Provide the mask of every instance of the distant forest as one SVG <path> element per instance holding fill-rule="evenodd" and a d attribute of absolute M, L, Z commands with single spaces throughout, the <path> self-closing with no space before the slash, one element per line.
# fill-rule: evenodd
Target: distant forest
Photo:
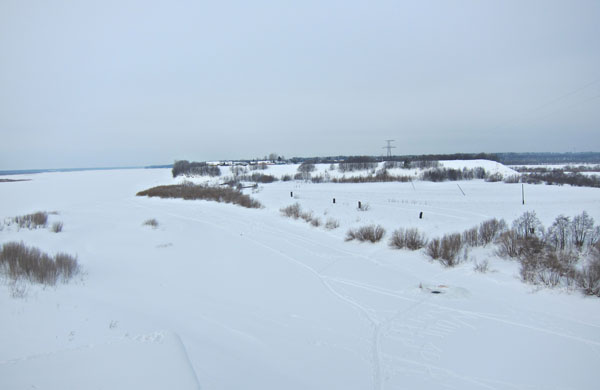
<path fill-rule="evenodd" d="M 301 163 L 305 162 L 330 164 L 333 163 L 369 163 L 383 161 L 398 161 L 403 162 L 424 161 L 457 160 L 471 160 L 482 159 L 496 161 L 506 165 L 547 164 L 570 164 L 583 163 L 600 164 L 600 152 L 583 152 L 579 153 L 468 153 L 442 154 L 410 155 L 397 155 L 390 158 L 384 158 L 380 156 L 347 156 L 341 155 L 337 156 L 317 157 L 295 157 L 288 159 L 279 159 L 278 162 L 283 163 Z M 189 173 L 195 169 L 206 169 L 205 163 L 190 163 L 186 161 L 179 161 L 174 164 L 156 165 L 145 167 L 148 168 L 172 168 L 176 165 L 178 174 Z M 259 160 L 234 160 L 236 161 L 249 164 L 257 162 Z"/>
<path fill-rule="evenodd" d="M 471 160 L 482 159 L 496 161 L 506 165 L 541 164 L 559 164 L 582 163 L 589 163 L 600 164 L 600 152 L 583 152 L 581 153 L 476 153 L 435 154 L 417 155 L 399 155 L 388 158 L 384 158 L 376 156 L 339 156 L 307 158 L 301 157 L 296 157 L 289 160 L 295 163 L 300 163 L 306 161 L 310 161 L 316 163 L 355 162 L 359 160 L 364 162 L 375 161 L 429 161 L 452 160 Z"/>

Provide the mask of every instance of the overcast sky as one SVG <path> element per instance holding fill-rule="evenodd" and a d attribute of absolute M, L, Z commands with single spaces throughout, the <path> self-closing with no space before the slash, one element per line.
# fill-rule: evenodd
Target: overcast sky
<path fill-rule="evenodd" d="M 394 154 L 523 151 L 600 151 L 600 1 L 565 0 L 515 1 L 325 1 L 103 1 L 0 0 L 0 169 L 118 166 L 170 163 L 177 159 L 206 160 L 261 157 L 273 152 L 286 156 L 353 155 L 384 155 L 385 139 L 396 139 Z"/>

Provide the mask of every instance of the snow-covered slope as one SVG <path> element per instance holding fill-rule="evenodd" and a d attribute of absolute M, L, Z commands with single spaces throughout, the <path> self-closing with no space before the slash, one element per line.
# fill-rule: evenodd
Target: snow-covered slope
<path fill-rule="evenodd" d="M 131 389 L 160 390 L 169 388 L 184 389 L 200 389 L 199 385 L 184 348 L 176 335 L 167 333 L 156 333 L 97 345 L 92 345 L 29 357 L 0 363 L 0 381 L 2 388 L 15 390 L 24 389 L 120 389 L 127 390 Z"/>
<path fill-rule="evenodd" d="M 335 179 L 372 176 L 383 170 L 385 166 L 385 162 L 378 162 L 374 168 L 370 169 L 343 172 L 338 169 L 339 164 L 315 164 L 315 170 L 311 173 L 311 177 L 320 177 L 327 181 Z M 505 176 L 519 175 L 512 169 L 497 162 L 488 160 L 447 160 L 449 161 L 438 161 L 441 168 L 461 169 L 465 168 L 469 169 L 482 168 L 489 174 L 499 173 Z M 274 176 L 276 179 L 280 180 L 285 176 L 294 177 L 298 172 L 299 164 L 283 164 L 281 165 L 267 165 L 267 169 L 263 170 L 251 170 L 250 167 L 246 167 L 245 175 L 250 175 L 254 173 Z M 241 169 L 238 167 L 234 168 L 227 166 L 220 166 L 221 177 L 211 178 L 207 176 L 199 177 L 186 177 L 180 176 L 174 180 L 177 182 L 188 181 L 199 183 L 221 183 L 232 179 L 232 169 Z M 399 168 L 391 168 L 387 169 L 389 175 L 411 177 L 418 180 L 420 176 L 426 169 L 414 168 L 409 169 Z"/>
<path fill-rule="evenodd" d="M 195 386 L 192 369 L 204 389 L 392 389 L 399 388 L 422 389 L 456 388 L 465 389 L 596 389 L 599 377 L 596 369 L 600 363 L 600 301 L 573 292 L 535 289 L 519 281 L 517 264 L 494 257 L 492 247 L 472 251 L 469 260 L 450 270 L 428 260 L 424 253 L 392 250 L 385 243 L 361 244 L 342 240 L 348 228 L 370 223 L 382 223 L 389 231 L 397 227 L 418 227 L 431 236 L 452 231 L 461 231 L 493 216 L 510 221 L 526 210 L 535 210 L 546 225 L 560 212 L 570 216 L 586 210 L 599 222 L 600 202 L 597 189 L 548 186 L 525 186 L 526 206 L 521 205 L 521 185 L 477 181 L 434 183 L 320 184 L 291 182 L 262 185 L 254 195 L 266 208 L 253 210 L 212 202 L 135 198 L 135 192 L 156 185 L 174 182 L 168 169 L 38 174 L 30 182 L 0 183 L 0 219 L 40 210 L 59 212 L 49 220 L 64 222 L 63 232 L 56 234 L 45 229 L 30 231 L 5 227 L 0 233 L 0 243 L 21 240 L 51 253 L 62 251 L 77 255 L 85 273 L 69 284 L 46 287 L 22 283 L 15 286 L 3 279 L 0 288 L 0 389 L 36 384 L 39 388 L 62 389 L 82 382 L 92 388 L 110 388 L 120 380 L 115 369 L 87 371 L 87 366 L 113 355 L 136 370 L 156 369 L 139 388 L 151 388 L 158 378 L 187 378 L 171 387 Z M 340 228 L 330 231 L 280 216 L 279 208 L 295 202 L 323 218 L 339 219 Z M 493 272 L 482 274 L 474 272 L 472 259 L 489 260 Z M 142 224 L 151 217 L 160 223 L 156 230 Z M 355 209 L 358 199 L 370 205 L 368 212 Z M 153 334 L 166 335 L 162 344 L 146 338 Z M 431 294 L 427 288 L 443 289 L 443 294 Z"/>

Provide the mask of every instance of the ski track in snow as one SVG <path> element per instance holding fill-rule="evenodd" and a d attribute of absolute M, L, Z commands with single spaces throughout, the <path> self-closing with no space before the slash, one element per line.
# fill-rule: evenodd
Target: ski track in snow
<path fill-rule="evenodd" d="M 283 258 L 291 262 L 304 269 L 318 278 L 325 288 L 330 293 L 338 299 L 356 309 L 365 317 L 373 329 L 371 345 L 372 356 L 371 358 L 373 375 L 373 389 L 378 390 L 382 389 L 381 371 L 380 332 L 381 325 L 377 320 L 370 312 L 371 310 L 345 295 L 336 290 L 331 284 L 328 277 L 297 259 L 275 248 L 245 234 L 245 238 L 262 247 L 277 254 Z M 229 230 L 225 229 L 217 223 L 190 217 L 184 216 L 166 211 L 166 214 L 173 217 L 210 225 L 229 232 L 231 234 Z M 146 207 L 139 204 L 136 205 L 139 207 Z M 236 222 L 241 222 L 236 218 Z M 284 233 L 281 237 L 285 238 Z"/>
<path fill-rule="evenodd" d="M 541 327 L 506 319 L 493 314 L 458 309 L 430 301 L 433 295 L 425 294 L 421 300 L 408 296 L 406 292 L 395 291 L 355 280 L 328 275 L 324 272 L 341 260 L 350 257 L 368 261 L 379 267 L 389 267 L 373 258 L 334 247 L 298 234 L 261 223 L 250 222 L 238 215 L 232 217 L 228 214 L 219 215 L 218 221 L 190 216 L 186 216 L 159 208 L 152 208 L 135 199 L 135 206 L 161 212 L 171 217 L 212 226 L 232 235 L 240 234 L 224 228 L 223 220 L 233 221 L 237 224 L 253 234 L 244 234 L 243 238 L 276 254 L 318 278 L 328 293 L 359 312 L 372 329 L 370 338 L 372 382 L 372 389 L 377 390 L 385 389 L 385 378 L 397 371 L 398 369 L 385 364 L 384 360 L 400 362 L 425 369 L 431 375 L 446 375 L 484 389 L 497 389 L 496 385 L 518 389 L 523 388 L 518 384 L 493 381 L 459 374 L 450 369 L 423 362 L 382 353 L 382 340 L 397 339 L 409 347 L 412 342 L 410 335 L 402 336 L 403 332 L 415 330 L 411 325 L 404 323 L 404 315 L 421 307 L 420 317 L 429 317 L 433 325 L 424 330 L 417 327 L 424 335 L 443 338 L 462 327 L 476 329 L 468 320 L 482 319 L 580 342 L 591 346 L 600 347 L 600 342 Z M 395 312 L 382 319 L 377 316 L 377 310 L 363 304 L 335 285 L 347 286 L 412 303 L 409 307 Z M 304 250 L 320 258 L 334 258 L 325 266 L 319 269 L 310 266 L 288 253 L 294 253 L 299 249 Z M 414 345 L 409 348 L 418 348 L 424 361 L 432 361 L 442 352 L 435 344 L 429 343 L 425 346 Z M 264 236 L 276 237 L 278 242 L 294 248 L 285 252 L 260 240 Z M 439 319 L 441 313 L 454 313 L 459 316 L 452 316 L 452 321 Z M 322 249 L 332 252 L 337 256 L 323 255 Z"/>

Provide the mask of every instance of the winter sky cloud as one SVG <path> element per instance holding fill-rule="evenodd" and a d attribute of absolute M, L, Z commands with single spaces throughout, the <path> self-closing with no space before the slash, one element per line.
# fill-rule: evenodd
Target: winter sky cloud
<path fill-rule="evenodd" d="M 325 1 L 280 2 L 116 1 L 7 1 L 0 2 L 0 169 L 44 168 L 160 164 L 179 159 L 201 160 L 261 157 L 274 151 L 287 156 L 355 154 L 382 154 L 385 139 L 396 139 L 397 154 L 520 151 L 599 151 L 600 143 L 600 3 L 596 1 Z"/>

